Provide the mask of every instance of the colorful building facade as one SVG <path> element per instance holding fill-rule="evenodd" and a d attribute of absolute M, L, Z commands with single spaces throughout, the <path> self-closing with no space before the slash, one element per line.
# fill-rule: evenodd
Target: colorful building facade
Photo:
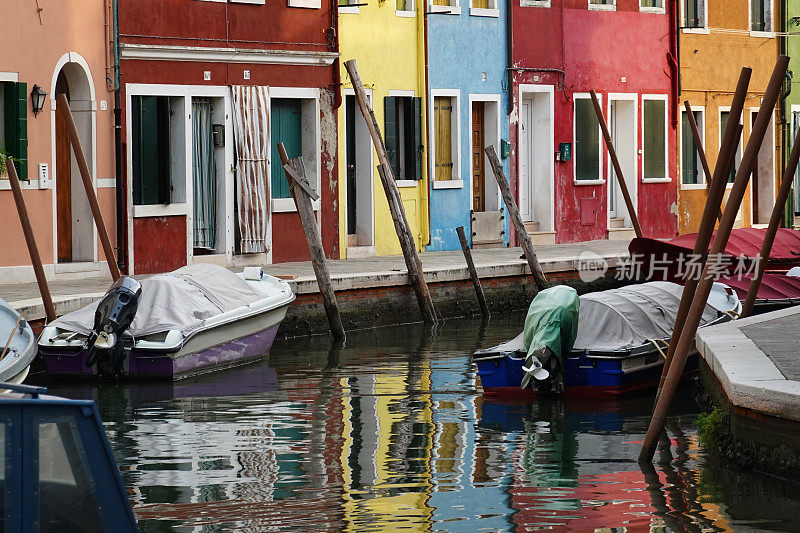
<path fill-rule="evenodd" d="M 703 140 L 709 167 L 713 171 L 716 164 L 722 135 L 741 68 L 746 65 L 753 69 L 742 118 L 743 133 L 735 160 L 735 170 L 739 164 L 779 51 L 780 42 L 776 35 L 779 5 L 772 0 L 685 0 L 681 5 L 680 55 L 681 87 L 680 103 L 689 100 Z M 756 168 L 749 184 L 736 220 L 736 227 L 757 226 L 768 223 L 777 191 L 777 178 L 780 174 L 782 144 L 779 112 L 776 108 L 759 153 Z M 680 146 L 678 151 L 679 173 L 679 233 L 697 232 L 705 203 L 707 179 L 698 160 L 685 109 L 681 108 Z"/>
<path fill-rule="evenodd" d="M 308 259 L 307 246 L 277 152 L 277 142 L 283 142 L 290 157 L 302 156 L 309 181 L 321 197 L 313 205 L 319 216 L 326 254 L 338 257 L 336 138 L 337 78 L 336 4 L 319 0 L 289 0 L 282 4 L 268 4 L 263 0 L 222 2 L 126 0 L 119 1 L 119 45 L 125 149 L 127 240 L 130 273 L 164 272 L 198 260 L 232 266 Z"/>
<path fill-rule="evenodd" d="M 783 31 L 785 32 L 783 50 L 790 58 L 789 69 L 790 73 L 789 85 L 784 88 L 790 91 L 786 97 L 782 111 L 784 120 L 781 121 L 784 129 L 784 162 L 788 157 L 791 147 L 797 138 L 797 133 L 800 129 L 800 40 L 790 32 L 800 32 L 800 6 L 795 2 L 781 2 L 785 11 L 783 19 L 784 23 Z M 787 227 L 795 226 L 796 217 L 800 216 L 800 173 L 796 173 L 792 192 L 787 209 Z"/>
<path fill-rule="evenodd" d="M 109 59 L 111 34 L 103 30 L 110 27 L 110 14 L 101 2 L 89 2 L 78 11 L 69 3 L 48 3 L 38 10 L 36 5 L 3 0 L 0 7 L 8 15 L 2 37 L 3 62 L 0 68 L 0 152 L 17 160 L 17 172 L 22 182 L 23 194 L 45 271 L 49 279 L 108 274 L 108 264 L 98 241 L 94 222 L 64 121 L 56 113 L 56 95 L 65 94 L 70 104 L 101 209 L 113 241 L 116 229 L 113 115 L 113 63 Z M 5 214 L 0 251 L 0 283 L 30 282 L 34 280 L 33 269 L 17 214 L 4 163 L 0 172 L 0 209 Z M 34 90 L 47 92 L 41 109 L 35 109 L 31 94 Z"/>
<path fill-rule="evenodd" d="M 342 182 L 338 195 L 341 257 L 400 254 L 400 248 L 384 191 L 376 169 L 378 160 L 362 116 L 356 102 L 351 82 L 344 68 L 344 61 L 354 59 L 383 136 L 409 223 L 419 250 L 429 242 L 427 153 L 425 148 L 426 114 L 424 54 L 424 4 L 410 0 L 395 0 L 387 2 L 339 4 L 339 42 L 341 57 L 342 104 L 339 110 L 338 145 L 338 167 Z"/>
<path fill-rule="evenodd" d="M 676 176 L 676 119 L 671 112 L 677 77 L 673 40 L 674 3 L 663 0 L 513 0 L 512 9 L 510 85 L 513 110 L 510 119 L 512 187 L 517 191 L 519 208 L 535 242 L 570 242 L 633 237 L 632 225 L 599 130 L 589 91 L 597 91 L 644 235 L 651 237 L 675 236 L 677 219 Z"/>
<path fill-rule="evenodd" d="M 484 152 L 485 147 L 494 146 L 498 156 L 503 155 L 502 145 L 508 141 L 508 92 L 505 88 L 507 60 L 507 2 L 499 0 L 442 1 L 436 0 L 429 4 L 427 20 L 428 48 L 428 113 L 430 120 L 428 140 L 431 183 L 430 198 L 431 224 L 431 241 L 428 250 L 454 250 L 460 247 L 456 227 L 464 226 L 474 246 L 501 246 L 508 242 L 508 217 L 503 216 L 504 210 L 495 178 Z M 503 156 L 504 170 L 508 175 L 508 159 Z"/>

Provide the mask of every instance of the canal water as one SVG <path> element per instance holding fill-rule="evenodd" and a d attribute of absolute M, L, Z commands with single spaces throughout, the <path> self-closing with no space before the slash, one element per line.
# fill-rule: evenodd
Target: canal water
<path fill-rule="evenodd" d="M 479 320 L 452 320 L 433 330 L 418 326 L 403 326 L 349 334 L 346 348 L 331 350 L 324 338 L 278 341 L 268 361 L 188 381 L 95 387 L 50 384 L 53 394 L 96 399 L 142 531 L 535 531 L 783 531 L 799 529 L 800 490 L 787 481 L 725 468 L 698 445 L 697 408 L 684 390 L 667 427 L 672 447 L 659 455 L 664 464 L 643 471 L 636 461 L 652 404 L 650 397 L 615 402 L 544 400 L 514 403 L 484 400 L 476 388 L 476 374 L 468 359 L 473 351 L 517 335 L 523 318 L 520 314 L 483 323 Z"/>

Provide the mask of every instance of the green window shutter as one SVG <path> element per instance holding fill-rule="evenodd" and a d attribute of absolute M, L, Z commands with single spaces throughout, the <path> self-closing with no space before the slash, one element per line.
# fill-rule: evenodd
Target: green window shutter
<path fill-rule="evenodd" d="M 397 177 L 399 173 L 399 159 L 397 151 L 398 146 L 397 131 L 397 97 L 386 96 L 384 100 L 385 130 L 385 143 L 387 154 L 394 176 Z"/>
<path fill-rule="evenodd" d="M 283 143 L 289 158 L 302 156 L 302 145 L 301 126 L 302 116 L 301 101 L 297 99 L 289 99 L 277 98 L 271 100 L 271 118 L 272 122 L 271 145 L 272 162 L 271 167 L 271 197 L 277 199 L 292 197 L 285 174 L 281 164 L 277 146 L 279 142 Z"/>
<path fill-rule="evenodd" d="M 20 180 L 28 180 L 28 168 L 27 153 L 28 142 L 27 135 L 27 83 L 6 82 L 4 87 L 5 133 L 5 152 L 15 159 L 18 176 Z"/>
<path fill-rule="evenodd" d="M 414 168 L 414 179 L 418 180 L 422 180 L 422 162 L 424 147 L 422 140 L 422 97 L 413 97 L 413 122 L 414 140 L 413 144 L 414 154 L 414 164 L 409 168 Z"/>

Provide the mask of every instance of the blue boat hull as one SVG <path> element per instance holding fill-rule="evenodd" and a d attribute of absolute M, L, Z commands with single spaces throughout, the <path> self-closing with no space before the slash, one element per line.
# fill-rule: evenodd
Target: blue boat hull
<path fill-rule="evenodd" d="M 663 365 L 662 356 L 656 351 L 644 354 L 635 355 L 625 358 L 606 358 L 590 357 L 583 353 L 572 353 L 564 362 L 564 376 L 565 394 L 569 396 L 596 397 L 614 397 L 655 388 L 660 378 Z M 535 394 L 531 388 L 524 389 L 520 387 L 523 375 L 522 367 L 524 360 L 522 354 L 515 353 L 475 361 L 485 396 L 514 396 Z M 696 353 L 692 353 L 687 361 L 685 373 L 696 371 L 698 362 Z"/>

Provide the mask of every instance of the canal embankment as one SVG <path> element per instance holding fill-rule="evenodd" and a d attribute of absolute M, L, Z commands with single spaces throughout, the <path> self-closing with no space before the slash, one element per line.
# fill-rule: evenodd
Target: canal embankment
<path fill-rule="evenodd" d="M 415 294 L 409 282 L 403 256 L 382 256 L 366 258 L 334 260 L 328 262 L 333 288 L 336 293 L 345 329 L 353 330 L 421 321 Z M 549 281 L 569 284 L 581 292 L 600 290 L 621 284 L 614 276 L 617 269 L 628 256 L 628 241 L 603 240 L 571 244 L 540 246 L 536 248 L 538 259 Z M 526 309 L 535 293 L 535 286 L 521 248 L 473 249 L 473 257 L 490 309 L 494 314 Z M 421 253 L 424 274 L 440 318 L 453 318 L 481 314 L 462 251 Z M 328 324 L 312 265 L 309 261 L 267 265 L 263 267 L 265 272 L 288 280 L 298 298 L 290 307 L 279 333 L 280 338 L 328 333 Z M 101 297 L 112 282 L 106 276 L 52 281 L 50 285 L 57 314 L 61 315 L 78 309 Z M 35 283 L 0 285 L 0 296 L 21 312 L 26 319 L 34 324 L 44 322 L 44 308 Z M 606 274 L 592 281 L 582 280 L 579 270 L 588 258 L 607 266 Z"/>
<path fill-rule="evenodd" d="M 702 329 L 697 334 L 697 347 L 701 357 L 700 375 L 716 409 L 709 432 L 714 436 L 711 444 L 723 458 L 735 464 L 762 469 L 783 477 L 796 477 L 800 472 L 800 403 L 800 344 L 797 334 L 800 329 L 800 307 L 793 307 Z"/>

